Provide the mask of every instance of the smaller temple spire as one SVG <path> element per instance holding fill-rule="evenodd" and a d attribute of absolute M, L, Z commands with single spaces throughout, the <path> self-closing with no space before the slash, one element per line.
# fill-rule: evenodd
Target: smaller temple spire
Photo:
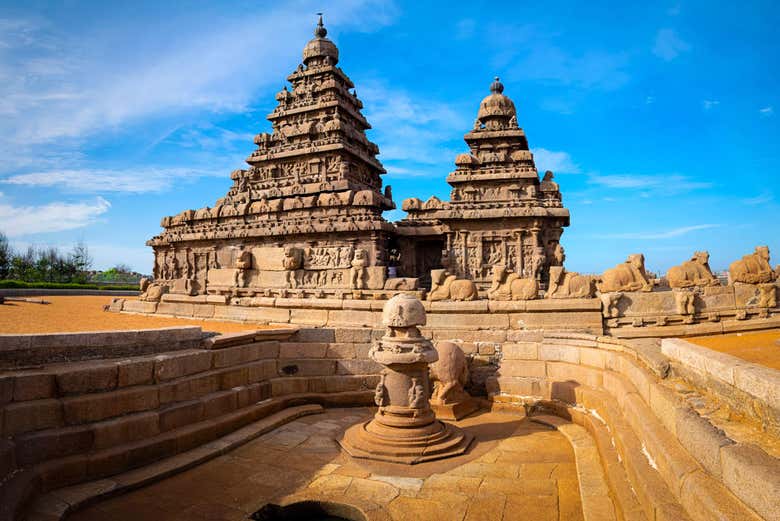
<path fill-rule="evenodd" d="M 502 94 L 504 89 L 504 85 L 500 82 L 500 80 L 498 76 L 496 76 L 493 83 L 491 84 L 490 89 L 491 92 L 494 93 Z"/>
<path fill-rule="evenodd" d="M 327 34 L 327 30 L 324 26 L 322 13 L 318 13 L 319 19 L 317 26 L 314 31 L 314 35 L 318 38 L 325 38 Z"/>

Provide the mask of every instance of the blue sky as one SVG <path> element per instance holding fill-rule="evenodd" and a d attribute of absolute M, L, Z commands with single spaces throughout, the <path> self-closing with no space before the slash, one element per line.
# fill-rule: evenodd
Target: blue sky
<path fill-rule="evenodd" d="M 569 269 L 596 273 L 621 261 L 631 252 L 645 252 L 649 269 L 664 270 L 700 249 L 709 249 L 715 270 L 762 244 L 768 244 L 780 263 L 778 152 L 780 97 L 780 7 L 774 2 L 497 2 L 439 3 L 346 0 L 338 2 L 27 2 L 0 2 L 0 228 L 18 246 L 51 244 L 67 248 L 80 239 L 89 245 L 99 269 L 125 262 L 141 272 L 151 271 L 151 254 L 143 242 L 159 232 L 160 217 L 212 204 L 230 188 L 229 175 L 253 149 L 252 136 L 271 127 L 264 118 L 275 106 L 273 95 L 300 61 L 302 47 L 311 37 L 317 11 L 324 11 L 329 34 L 341 51 L 340 65 L 355 83 L 367 117 L 398 206 L 407 197 L 449 196 L 446 178 L 456 154 L 466 149 L 463 139 L 494 76 L 500 76 L 517 108 L 540 171 L 553 169 L 573 218 L 563 238 Z M 397 220 L 403 212 L 393 211 L 386 216 Z"/>

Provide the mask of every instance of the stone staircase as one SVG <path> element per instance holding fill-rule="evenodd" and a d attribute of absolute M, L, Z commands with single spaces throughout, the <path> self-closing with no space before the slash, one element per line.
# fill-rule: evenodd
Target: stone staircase
<path fill-rule="evenodd" d="M 365 360 L 326 358 L 356 356 L 355 344 L 339 344 L 334 351 L 324 342 L 291 341 L 297 330 L 288 328 L 209 337 L 199 332 L 199 347 L 182 349 L 178 342 L 170 352 L 161 341 L 154 352 L 130 357 L 121 348 L 122 358 L 52 363 L 0 373 L 0 416 L 3 438 L 0 444 L 0 519 L 18 519 L 33 496 L 58 488 L 112 476 L 197 448 L 286 408 L 308 403 L 327 405 L 354 405 L 371 403 L 376 379 Z"/>

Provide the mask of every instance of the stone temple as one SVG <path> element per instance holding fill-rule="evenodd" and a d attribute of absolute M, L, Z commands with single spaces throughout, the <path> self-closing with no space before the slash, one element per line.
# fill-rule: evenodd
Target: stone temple
<path fill-rule="evenodd" d="M 647 272 L 643 253 L 635 253 L 598 275 L 567 271 L 561 238 L 570 217 L 552 172 L 538 173 L 515 107 L 498 78 L 491 84 L 447 180 L 452 187 L 448 202 L 423 195 L 403 201 L 404 219 L 388 223 L 382 213 L 395 207 L 390 187 L 382 184 L 383 169 L 353 84 L 339 66 L 339 53 L 320 20 L 272 114 L 270 131 L 258 134 L 246 168 L 232 172 L 232 187 L 214 205 L 162 218 L 163 232 L 149 241 L 155 255 L 154 279 L 141 281 L 140 297 L 115 298 L 98 314 L 102 325 L 125 319 L 136 324 L 171 324 L 171 328 L 0 335 L 0 521 L 155 519 L 406 521 L 412 519 L 598 521 L 780 521 L 780 280 L 780 266 L 771 267 L 769 246 L 760 246 L 729 264 L 728 277 L 712 273 L 708 251 L 693 251 L 664 275 Z"/>
<path fill-rule="evenodd" d="M 233 171 L 231 189 L 211 207 L 185 211 L 162 220 L 164 232 L 148 242 L 155 252 L 154 278 L 168 283 L 168 292 L 190 294 L 275 295 L 293 290 L 300 295 L 341 296 L 348 290 L 418 289 L 420 281 L 429 284 L 432 270 L 446 270 L 449 274 L 474 281 L 482 289 L 489 287 L 494 266 L 500 265 L 524 278 L 546 281 L 547 268 L 556 263 L 555 251 L 564 226 L 569 225 L 569 213 L 562 205 L 560 192 L 549 171 L 540 182 L 524 131 L 518 127 L 515 104 L 503 94 L 504 87 L 496 77 L 489 94 L 481 103 L 473 129 L 464 136 L 470 151 L 455 157 L 456 170 L 446 178 L 452 187 L 451 201 L 410 199 L 402 203 L 409 216 L 396 224 L 384 220 L 381 212 L 395 208 L 390 186 L 381 187 L 384 169 L 377 158 L 378 147 L 365 136 L 370 125 L 360 112 L 363 106 L 350 79 L 338 66 L 339 52 L 320 20 L 313 39 L 303 49 L 303 62 L 286 78 L 291 83 L 276 94 L 277 106 L 268 117 L 272 130 L 255 136 L 256 150 L 246 159 L 249 168 Z"/>

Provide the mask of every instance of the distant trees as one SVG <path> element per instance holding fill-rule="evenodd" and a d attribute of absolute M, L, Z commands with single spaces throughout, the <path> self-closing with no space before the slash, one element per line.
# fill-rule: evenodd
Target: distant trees
<path fill-rule="evenodd" d="M 55 247 L 38 248 L 29 245 L 25 251 L 14 251 L 10 245 L 6 236 L 0 232 L 0 279 L 8 279 L 34 282 L 86 283 L 90 269 L 93 261 L 86 245 L 82 242 L 77 243 L 69 253 L 63 254 Z"/>

